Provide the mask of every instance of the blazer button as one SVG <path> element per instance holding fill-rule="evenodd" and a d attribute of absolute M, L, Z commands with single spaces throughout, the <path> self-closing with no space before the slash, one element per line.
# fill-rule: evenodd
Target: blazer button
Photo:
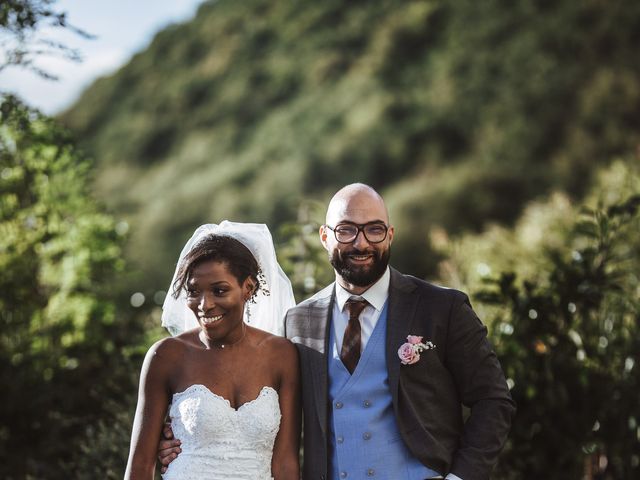
<path fill-rule="evenodd" d="M 336 439 L 336 440 L 338 444 L 342 444 L 344 441 L 344 440 L 343 436 L 338 436 Z"/>
<path fill-rule="evenodd" d="M 340 473 L 340 478 L 346 478 L 347 476 L 347 472 L 343 471 L 341 472 Z"/>
<path fill-rule="evenodd" d="M 366 409 L 367 408 L 371 406 L 371 402 L 369 400 L 365 400 L 363 403 L 363 405 Z"/>
<path fill-rule="evenodd" d="M 362 436 L 363 439 L 365 440 L 369 440 L 371 438 L 372 434 L 369 432 L 365 432 Z"/>
<path fill-rule="evenodd" d="M 343 407 L 343 403 L 341 402 L 336 402 L 335 404 L 335 408 L 337 409 L 341 409 Z"/>
<path fill-rule="evenodd" d="M 375 470 L 373 468 L 369 468 L 367 471 L 367 476 L 371 477 L 375 475 Z"/>

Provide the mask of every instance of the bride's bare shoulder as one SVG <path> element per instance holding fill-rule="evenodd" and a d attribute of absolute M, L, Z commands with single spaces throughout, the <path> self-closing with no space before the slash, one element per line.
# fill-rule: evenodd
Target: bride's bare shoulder
<path fill-rule="evenodd" d="M 150 355 L 154 357 L 171 360 L 177 357 L 181 357 L 188 350 L 197 346 L 197 330 L 191 330 L 174 337 L 166 337 L 157 341 L 150 347 L 147 355 Z"/>
<path fill-rule="evenodd" d="M 280 362 L 290 360 L 297 359 L 297 350 L 293 343 L 286 338 L 255 329 L 259 332 L 258 336 L 260 348 L 263 350 L 265 357 L 271 359 L 276 362 Z"/>

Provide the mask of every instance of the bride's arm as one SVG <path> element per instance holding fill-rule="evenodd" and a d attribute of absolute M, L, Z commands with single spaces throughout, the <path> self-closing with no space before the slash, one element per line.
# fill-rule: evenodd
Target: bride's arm
<path fill-rule="evenodd" d="M 296 347 L 286 339 L 280 339 L 276 356 L 271 357 L 281 371 L 279 398 L 281 413 L 281 420 L 280 429 L 275 441 L 272 462 L 272 474 L 275 480 L 300 480 L 299 451 L 301 427 L 301 407 L 300 374 L 298 353 Z"/>
<path fill-rule="evenodd" d="M 133 425 L 130 450 L 125 476 L 126 480 L 140 479 L 153 480 L 155 471 L 156 452 L 169 400 L 169 393 L 168 382 L 171 365 L 171 357 L 173 339 L 163 339 L 153 345 L 147 353 L 142 367 L 138 395 L 138 401 Z"/>

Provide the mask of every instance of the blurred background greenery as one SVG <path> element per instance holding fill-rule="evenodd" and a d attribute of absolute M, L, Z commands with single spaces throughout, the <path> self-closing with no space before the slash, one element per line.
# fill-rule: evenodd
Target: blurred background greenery
<path fill-rule="evenodd" d="M 0 473 L 3 478 L 120 478 L 124 471 L 140 361 L 151 342 L 165 334 L 159 327 L 160 309 L 180 248 L 198 224 L 228 220 L 266 222 L 274 234 L 280 258 L 301 300 L 333 278 L 316 236 L 328 199 L 340 186 L 355 181 L 367 182 L 384 194 L 397 232 L 391 263 L 400 270 L 469 292 L 491 335 L 518 405 L 518 415 L 493 479 L 631 479 L 640 477 L 639 301 L 640 297 L 640 62 L 640 3 L 629 1 L 378 1 L 368 2 L 204 1 L 194 20 L 159 31 L 152 43 L 114 74 L 96 81 L 69 110 L 54 118 L 45 117 L 8 92 L 2 92 L 0 139 L 0 375 L 5 394 L 0 411 Z M 3 2 L 0 23 L 3 33 L 20 36 L 44 19 L 56 19 L 52 0 Z"/>

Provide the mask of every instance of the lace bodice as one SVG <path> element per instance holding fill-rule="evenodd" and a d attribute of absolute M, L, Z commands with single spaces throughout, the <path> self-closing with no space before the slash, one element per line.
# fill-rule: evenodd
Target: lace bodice
<path fill-rule="evenodd" d="M 264 386 L 257 398 L 240 406 L 237 410 L 233 408 L 228 400 L 212 392 L 203 385 L 192 385 L 182 392 L 174 394 L 170 412 L 172 426 L 175 437 L 181 440 L 182 453 L 170 464 L 168 470 L 163 476 L 164 480 L 186 480 L 271 479 L 271 463 L 274 441 L 279 429 L 281 415 L 277 392 L 272 387 Z"/>

